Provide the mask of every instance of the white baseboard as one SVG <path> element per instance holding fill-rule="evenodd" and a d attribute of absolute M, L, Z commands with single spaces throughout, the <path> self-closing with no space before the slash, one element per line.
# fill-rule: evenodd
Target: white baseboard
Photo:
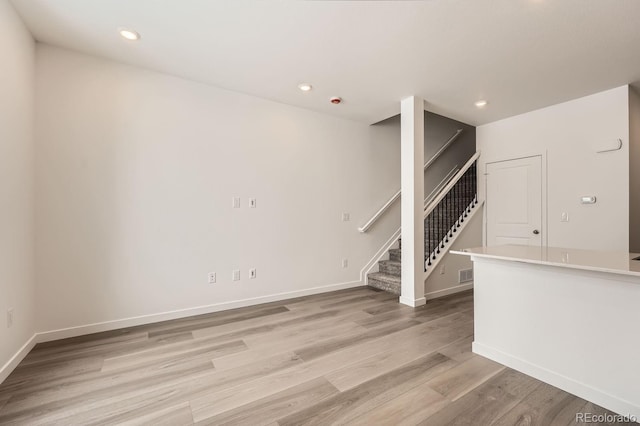
<path fill-rule="evenodd" d="M 203 314 L 244 307 L 322 293 L 363 286 L 363 282 L 359 281 L 347 282 L 282 293 L 203 306 L 154 314 L 109 321 L 36 333 L 22 347 L 0 370 L 0 384 L 4 381 L 33 348 L 36 344 L 55 340 L 130 327 Z"/>
<path fill-rule="evenodd" d="M 37 343 L 50 341 L 124 328 L 198 315 L 267 303 L 304 296 L 363 286 L 362 281 L 347 282 L 282 293 L 215 304 L 160 313 L 127 318 L 42 332 L 37 333 Z"/>
<path fill-rule="evenodd" d="M 435 299 L 457 293 L 473 289 L 473 282 L 467 283 L 448 288 L 447 289 L 439 290 L 427 293 L 425 295 L 426 300 L 430 300 Z"/>
<path fill-rule="evenodd" d="M 18 351 L 15 355 L 0 368 L 0 384 L 4 381 L 33 348 L 37 342 L 37 336 L 35 333 Z"/>
<path fill-rule="evenodd" d="M 408 306 L 413 307 L 418 307 L 423 305 L 426 304 L 426 298 L 422 297 L 423 298 L 413 299 L 407 298 L 400 296 L 399 301 L 401 303 Z"/>
<path fill-rule="evenodd" d="M 508 354 L 501 351 L 474 341 L 472 347 L 473 352 L 521 372 L 584 399 L 594 403 L 623 416 L 634 416 L 640 420 L 640 408 L 628 401 L 619 398 L 580 382 Z"/>

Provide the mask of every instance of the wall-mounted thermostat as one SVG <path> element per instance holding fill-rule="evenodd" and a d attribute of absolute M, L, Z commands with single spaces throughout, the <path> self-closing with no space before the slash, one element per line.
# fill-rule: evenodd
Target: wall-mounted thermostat
<path fill-rule="evenodd" d="M 581 204 L 595 204 L 596 202 L 596 197 L 594 196 L 582 196 L 581 199 Z"/>

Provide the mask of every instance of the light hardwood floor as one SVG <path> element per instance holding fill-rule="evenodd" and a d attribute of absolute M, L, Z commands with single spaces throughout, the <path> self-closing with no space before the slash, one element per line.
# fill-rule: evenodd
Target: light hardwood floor
<path fill-rule="evenodd" d="M 316 425 L 341 424 L 364 425 L 530 425 L 574 425 L 576 412 L 607 413 L 602 408 L 470 352 L 473 330 L 473 294 L 468 292 L 429 302 L 426 306 L 414 309 L 397 304 L 397 297 L 367 288 L 359 288 L 86 336 L 38 345 L 0 387 L 0 424 L 51 425 L 127 424 L 174 425 Z"/>

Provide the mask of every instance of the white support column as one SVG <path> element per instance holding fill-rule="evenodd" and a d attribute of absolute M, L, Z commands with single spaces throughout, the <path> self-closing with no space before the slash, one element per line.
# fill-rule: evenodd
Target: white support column
<path fill-rule="evenodd" d="M 424 289 L 424 221 L 423 217 L 424 201 L 424 101 L 420 98 L 413 96 L 401 101 L 401 229 L 402 246 L 401 289 L 400 303 L 414 307 L 425 304 Z"/>

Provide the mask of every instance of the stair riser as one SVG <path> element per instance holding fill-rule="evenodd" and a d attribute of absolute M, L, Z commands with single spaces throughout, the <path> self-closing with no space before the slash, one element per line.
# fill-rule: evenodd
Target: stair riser
<path fill-rule="evenodd" d="M 370 277 L 368 280 L 368 285 L 375 288 L 388 292 L 393 294 L 400 295 L 400 285 L 398 285 L 378 280 L 374 278 Z"/>
<path fill-rule="evenodd" d="M 379 271 L 383 273 L 400 277 L 401 275 L 401 266 L 396 264 L 387 263 L 383 262 L 379 262 Z"/>
<path fill-rule="evenodd" d="M 401 261 L 401 252 L 399 251 L 391 251 L 389 252 L 390 260 L 397 261 Z"/>

